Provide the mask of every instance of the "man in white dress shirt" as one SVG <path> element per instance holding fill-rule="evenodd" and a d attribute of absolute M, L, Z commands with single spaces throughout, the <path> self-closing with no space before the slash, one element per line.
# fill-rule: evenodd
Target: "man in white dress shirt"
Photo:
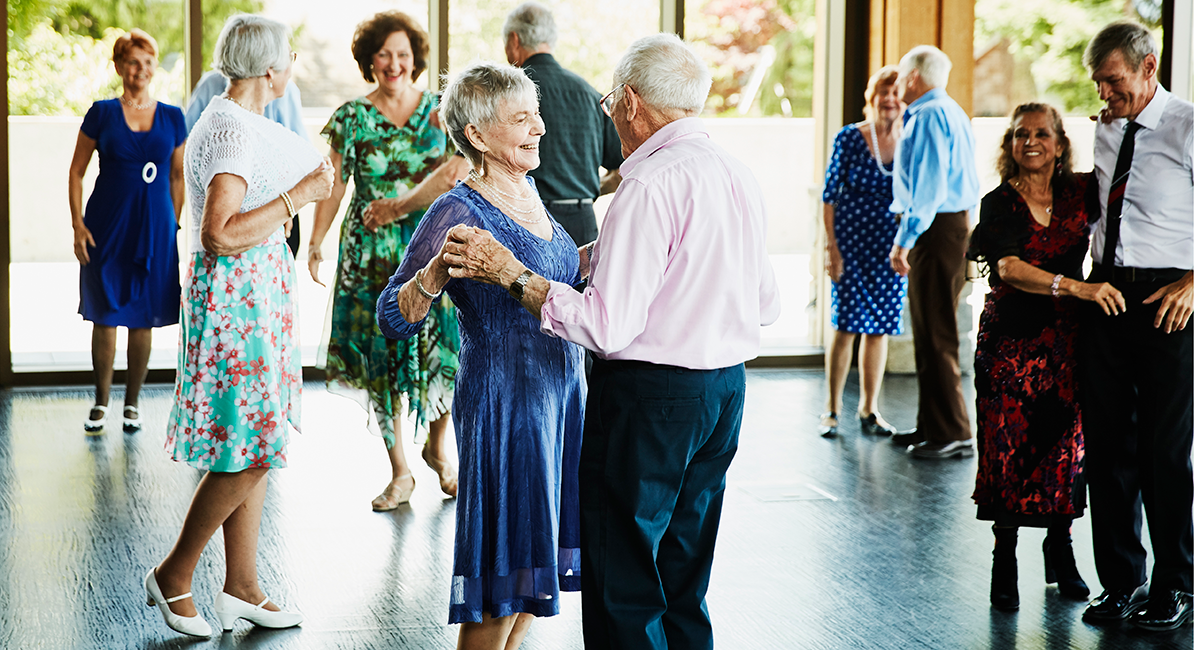
<path fill-rule="evenodd" d="M 1105 27 L 1091 42 L 1084 57 L 1112 121 L 1096 125 L 1095 160 L 1100 214 L 1093 226 L 1091 282 L 1107 281 L 1123 293 L 1128 311 L 1108 318 L 1095 306 L 1086 309 L 1081 352 L 1085 447 L 1096 565 L 1104 592 L 1085 609 L 1084 620 L 1096 623 L 1128 619 L 1140 628 L 1156 631 L 1174 629 L 1192 619 L 1193 563 L 1193 482 L 1191 456 L 1193 433 L 1193 143 L 1193 105 L 1171 94 L 1157 82 L 1157 43 L 1145 26 L 1121 21 Z M 1147 583 L 1147 554 L 1141 543 L 1143 503 L 1155 559 L 1151 580 Z"/>

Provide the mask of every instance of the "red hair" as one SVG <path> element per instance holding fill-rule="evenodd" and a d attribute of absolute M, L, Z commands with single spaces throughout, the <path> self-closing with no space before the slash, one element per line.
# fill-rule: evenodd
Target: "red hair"
<path fill-rule="evenodd" d="M 157 58 L 157 45 L 155 39 L 139 28 L 134 28 L 127 33 L 119 37 L 114 44 L 112 59 L 114 63 L 119 64 L 128 56 L 133 48 L 140 48 Z"/>

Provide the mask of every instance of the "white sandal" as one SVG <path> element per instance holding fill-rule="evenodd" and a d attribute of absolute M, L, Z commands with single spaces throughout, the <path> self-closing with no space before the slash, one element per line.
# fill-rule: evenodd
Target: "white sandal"
<path fill-rule="evenodd" d="M 127 433 L 136 432 L 142 428 L 142 422 L 138 408 L 131 405 L 125 405 L 123 408 L 123 430 Z M 129 416 L 131 412 L 133 417 Z"/>
<path fill-rule="evenodd" d="M 99 411 L 102 416 L 98 419 L 92 419 L 90 412 L 88 418 L 84 423 L 84 430 L 87 432 L 96 432 L 103 429 L 107 419 L 109 407 L 105 405 L 96 404 L 91 407 L 90 411 Z"/>

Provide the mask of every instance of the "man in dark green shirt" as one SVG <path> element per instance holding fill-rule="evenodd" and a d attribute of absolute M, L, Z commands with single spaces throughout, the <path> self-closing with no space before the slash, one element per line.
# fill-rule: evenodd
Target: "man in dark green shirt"
<path fill-rule="evenodd" d="M 539 88 L 541 116 L 547 127 L 539 146 L 541 165 L 528 173 L 535 179 L 539 193 L 549 211 L 580 247 L 595 240 L 598 232 L 593 203 L 598 196 L 614 191 L 620 180 L 618 169 L 623 160 L 620 141 L 612 121 L 606 117 L 599 105 L 601 94 L 582 78 L 559 65 L 550 52 L 558 39 L 553 15 L 548 8 L 538 2 L 525 2 L 508 15 L 503 28 L 506 57 L 511 64 L 522 68 Z M 607 172 L 602 179 L 599 170 L 602 166 Z"/>

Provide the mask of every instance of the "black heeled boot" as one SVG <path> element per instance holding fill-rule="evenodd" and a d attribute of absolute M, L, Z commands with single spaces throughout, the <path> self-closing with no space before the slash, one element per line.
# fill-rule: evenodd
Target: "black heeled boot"
<path fill-rule="evenodd" d="M 1016 550 L 1018 528 L 1014 527 L 1005 528 L 994 525 L 995 545 L 993 553 L 993 560 L 990 597 L 992 606 L 997 609 L 1005 611 L 1013 611 L 1019 609 Z"/>
<path fill-rule="evenodd" d="M 1043 543 L 1043 550 L 1045 565 L 1045 578 L 1047 584 L 1057 583 L 1059 591 L 1063 596 L 1075 600 L 1088 600 L 1089 588 L 1081 577 L 1077 569 L 1073 552 L 1069 524 L 1055 524 L 1049 528 L 1047 536 Z"/>

